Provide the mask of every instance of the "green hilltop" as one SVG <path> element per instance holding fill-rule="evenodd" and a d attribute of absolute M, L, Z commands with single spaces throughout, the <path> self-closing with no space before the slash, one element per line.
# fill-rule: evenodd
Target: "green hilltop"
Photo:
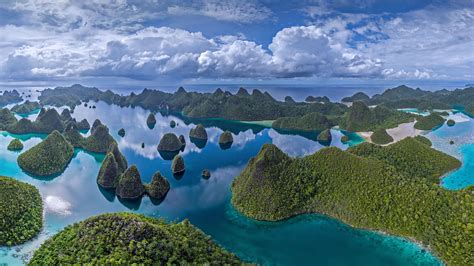
<path fill-rule="evenodd" d="M 96 216 L 67 227 L 47 241 L 36 251 L 30 261 L 28 265 L 53 265 L 76 264 L 109 265 L 236 265 L 241 263 L 237 257 L 216 244 L 206 235 L 186 220 L 180 223 L 171 223 L 137 214 L 125 213 L 115 213 Z"/>
<path fill-rule="evenodd" d="M 272 144 L 265 144 L 257 156 L 251 159 L 247 167 L 232 183 L 232 203 L 238 211 L 249 217 L 260 220 L 275 221 L 306 213 L 319 213 L 329 215 L 353 226 L 375 230 L 414 239 L 431 248 L 438 257 L 448 264 L 457 265 L 470 265 L 474 264 L 472 236 L 474 232 L 472 221 L 474 198 L 474 188 L 470 187 L 460 191 L 449 191 L 442 188 L 437 184 L 438 178 L 461 165 L 459 161 L 429 147 L 425 144 L 412 138 L 408 138 L 394 144 L 384 147 L 368 144 L 360 145 L 346 152 L 334 147 L 323 149 L 310 156 L 295 159 L 288 156 Z"/>

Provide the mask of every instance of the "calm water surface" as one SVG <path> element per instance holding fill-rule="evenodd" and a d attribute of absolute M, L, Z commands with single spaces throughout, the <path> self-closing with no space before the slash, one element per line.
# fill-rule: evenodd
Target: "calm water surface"
<path fill-rule="evenodd" d="M 42 180 L 31 177 L 20 170 L 16 163 L 19 153 L 7 151 L 6 146 L 15 137 L 19 137 L 24 141 L 25 151 L 40 142 L 44 135 L 31 135 L 13 136 L 5 132 L 0 132 L 0 175 L 10 176 L 38 187 L 45 202 L 45 228 L 39 236 L 26 244 L 11 248 L 0 248 L 0 262 L 10 265 L 22 265 L 41 243 L 67 225 L 101 213 L 121 211 L 131 211 L 174 221 L 189 218 L 192 223 L 214 238 L 221 245 L 234 252 L 243 259 L 268 265 L 440 265 L 439 261 L 430 254 L 412 243 L 400 238 L 390 237 L 367 231 L 353 229 L 335 220 L 317 215 L 304 215 L 283 222 L 271 223 L 253 221 L 240 215 L 230 205 L 230 186 L 233 178 L 239 174 L 252 156 L 256 155 L 264 143 L 272 143 L 292 156 L 302 156 L 310 154 L 324 147 L 315 140 L 316 134 L 303 134 L 278 132 L 264 127 L 220 120 L 205 122 L 209 138 L 203 149 L 189 141 L 188 133 L 197 121 L 189 121 L 181 117 L 158 114 L 156 127 L 152 131 L 146 126 L 147 111 L 140 108 L 123 108 L 99 102 L 96 110 L 78 106 L 73 115 L 77 119 L 87 118 L 91 124 L 97 117 L 108 126 L 130 165 L 136 164 L 140 171 L 143 182 L 149 182 L 154 172 L 159 171 L 171 182 L 171 189 L 163 202 L 153 202 L 146 197 L 139 201 L 120 201 L 114 194 L 99 188 L 96 183 L 96 177 L 104 156 L 76 150 L 75 157 L 63 174 L 51 180 Z M 155 149 L 162 135 L 169 132 L 186 136 L 187 146 L 183 153 L 186 169 L 184 176 L 175 178 L 171 173 L 169 160 L 164 160 Z M 455 128 L 473 131 L 472 120 L 465 125 L 459 123 L 453 128 L 441 128 L 428 136 L 442 143 L 445 136 L 453 137 L 449 130 L 460 132 Z M 216 142 L 222 130 L 231 130 L 234 135 L 234 143 L 230 149 L 222 150 Z M 333 130 L 333 141 L 331 145 L 346 149 L 348 145 L 340 143 L 342 132 Z M 209 180 L 201 179 L 202 169 L 210 169 L 212 176 Z M 352 133 L 350 146 L 358 143 L 362 140 Z M 116 133 L 122 126 L 126 131 L 126 137 L 120 138 Z M 179 125 L 173 129 L 169 127 L 170 120 L 175 120 Z M 465 146 L 458 144 L 461 154 Z M 33 118 L 38 114 L 32 114 L 29 118 Z M 143 141 L 146 148 L 140 147 Z"/>

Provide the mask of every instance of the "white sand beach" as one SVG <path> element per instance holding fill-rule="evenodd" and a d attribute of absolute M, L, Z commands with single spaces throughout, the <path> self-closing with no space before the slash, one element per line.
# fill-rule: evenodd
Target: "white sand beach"
<path fill-rule="evenodd" d="M 407 123 L 403 123 L 394 128 L 388 129 L 387 128 L 387 132 L 394 140 L 394 141 L 388 144 L 394 143 L 399 141 L 407 137 L 413 137 L 421 134 L 424 131 L 413 128 L 415 123 L 417 122 L 415 121 Z M 357 132 L 360 136 L 364 138 L 367 142 L 372 142 L 370 138 L 373 132 L 369 131 L 367 132 Z"/>

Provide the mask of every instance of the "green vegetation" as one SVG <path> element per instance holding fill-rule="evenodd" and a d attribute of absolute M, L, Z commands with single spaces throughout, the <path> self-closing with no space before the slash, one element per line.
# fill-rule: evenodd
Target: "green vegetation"
<path fill-rule="evenodd" d="M 197 127 L 191 129 L 189 134 L 190 138 L 192 138 L 200 140 L 207 140 L 208 138 L 207 132 L 202 124 L 199 124 L 195 126 Z"/>
<path fill-rule="evenodd" d="M 472 222 L 474 198 L 474 186 L 458 191 L 449 191 L 432 182 L 438 177 L 460 166 L 459 161 L 411 138 L 408 138 L 389 146 L 383 147 L 368 143 L 358 145 L 346 152 L 333 147 L 323 149 L 310 156 L 294 159 L 281 152 L 275 145 L 265 144 L 257 156 L 251 159 L 247 167 L 232 183 L 232 203 L 240 212 L 254 219 L 276 221 L 304 213 L 319 213 L 328 215 L 356 227 L 382 231 L 392 234 L 415 239 L 433 250 L 436 255 L 449 265 L 474 265 L 472 237 L 474 233 Z"/>
<path fill-rule="evenodd" d="M 170 185 L 167 179 L 163 176 L 162 176 L 160 172 L 156 172 L 153 176 L 150 184 L 145 185 L 146 191 L 149 196 L 156 199 L 160 199 L 164 198 L 170 189 Z"/>
<path fill-rule="evenodd" d="M 21 151 L 23 148 L 24 147 L 22 143 L 19 139 L 13 139 L 9 144 L 7 148 L 8 150 L 13 151 Z"/>
<path fill-rule="evenodd" d="M 128 167 L 128 163 L 126 159 L 120 151 L 116 142 L 111 144 L 108 150 L 105 158 L 102 163 L 97 179 L 97 183 L 101 186 L 105 188 L 116 188 L 118 180 Z"/>
<path fill-rule="evenodd" d="M 30 149 L 19 155 L 17 159 L 18 164 L 24 171 L 37 176 L 49 176 L 58 174 L 65 170 L 73 156 L 74 152 L 73 146 L 57 131 L 53 131 L 48 137 L 38 144 Z"/>
<path fill-rule="evenodd" d="M 325 143 L 329 144 L 332 140 L 332 136 L 330 130 L 331 129 L 326 129 L 317 135 L 317 141 L 324 143 Z"/>
<path fill-rule="evenodd" d="M 136 199 L 142 196 L 145 192 L 145 188 L 141 180 L 140 174 L 136 166 L 134 164 L 129 168 L 119 177 L 116 188 L 116 195 L 123 199 Z"/>
<path fill-rule="evenodd" d="M 441 126 L 445 121 L 445 119 L 439 115 L 434 113 L 431 114 L 427 116 L 422 116 L 418 118 L 417 117 L 417 121 L 414 126 L 416 129 L 423 130 L 432 130 L 437 127 Z"/>
<path fill-rule="evenodd" d="M 120 137 L 124 137 L 125 135 L 125 129 L 121 128 L 118 132 L 118 134 Z"/>
<path fill-rule="evenodd" d="M 430 147 L 432 146 L 432 144 L 431 140 L 423 136 L 419 135 L 418 135 L 414 137 L 414 139 Z"/>
<path fill-rule="evenodd" d="M 160 151 L 169 152 L 174 152 L 178 151 L 182 148 L 182 144 L 178 137 L 175 134 L 171 133 L 167 133 L 163 135 L 157 148 L 159 152 Z"/>
<path fill-rule="evenodd" d="M 344 135 L 341 137 L 341 142 L 344 143 L 346 143 L 350 140 L 348 136 Z"/>
<path fill-rule="evenodd" d="M 377 129 L 376 132 L 375 130 L 371 136 L 371 141 L 374 143 L 382 145 L 387 144 L 393 141 L 393 138 L 389 135 L 385 129 Z"/>
<path fill-rule="evenodd" d="M 170 123 L 170 127 L 172 128 L 176 127 L 176 122 L 173 120 L 171 120 Z"/>
<path fill-rule="evenodd" d="M 209 236 L 193 226 L 186 220 L 180 223 L 171 223 L 137 214 L 125 213 L 115 213 L 97 216 L 67 227 L 47 241 L 35 252 L 28 265 L 55 265 L 76 264 L 109 265 L 235 265 L 240 264 L 239 259 L 234 255 L 226 251 L 212 241 Z"/>
<path fill-rule="evenodd" d="M 27 114 L 32 112 L 41 108 L 41 105 L 37 102 L 31 102 L 28 100 L 27 99 L 24 103 L 16 105 L 13 107 L 12 107 L 11 111 L 20 114 Z"/>
<path fill-rule="evenodd" d="M 320 96 L 315 97 L 313 96 L 310 96 L 306 97 L 305 101 L 308 102 L 314 102 L 323 103 L 327 103 L 331 102 L 329 98 L 326 96 L 318 97 Z"/>
<path fill-rule="evenodd" d="M 78 130 L 89 130 L 91 128 L 89 122 L 85 119 L 84 119 L 79 122 L 77 122 L 76 126 Z"/>
<path fill-rule="evenodd" d="M 186 141 L 184 135 L 180 135 L 178 138 L 182 145 L 181 151 L 182 149 L 183 151 L 186 145 Z"/>
<path fill-rule="evenodd" d="M 392 128 L 398 126 L 399 124 L 413 121 L 414 115 L 399 111 L 390 109 L 384 106 L 377 106 L 371 110 L 365 103 L 356 100 L 352 105 L 344 117 L 340 122 L 340 127 L 345 130 L 354 132 L 361 131 L 374 131 L 381 128 L 383 129 Z"/>
<path fill-rule="evenodd" d="M 219 140 L 219 144 L 228 144 L 233 142 L 233 137 L 231 132 L 229 131 L 225 131 L 220 135 Z"/>
<path fill-rule="evenodd" d="M 322 131 L 332 127 L 332 125 L 326 116 L 316 112 L 312 112 L 305 115 L 301 117 L 285 117 L 279 118 L 273 122 L 272 126 L 273 128 L 290 130 L 311 131 Z"/>
<path fill-rule="evenodd" d="M 8 177 L 0 177 L 0 246 L 9 246 L 21 244 L 29 240 L 38 234 L 41 230 L 43 223 L 42 219 L 43 213 L 43 203 L 39 191 L 33 186 L 13 179 Z"/>
<path fill-rule="evenodd" d="M 178 154 L 177 156 L 176 154 L 172 161 L 171 169 L 173 174 L 179 174 L 184 172 L 185 170 L 185 165 L 184 160 L 182 156 Z"/>
<path fill-rule="evenodd" d="M 38 133 L 41 134 L 49 134 L 56 130 L 60 132 L 64 131 L 66 123 L 70 121 L 70 114 L 68 120 L 63 120 L 64 116 L 60 116 L 58 112 L 54 108 L 46 110 L 47 109 L 42 108 L 35 121 L 33 122 L 25 118 L 22 119 L 15 123 L 11 123 L 6 126 L 6 130 L 11 133 L 18 134 Z"/>
<path fill-rule="evenodd" d="M 109 148 L 115 141 L 111 135 L 109 133 L 109 129 L 104 125 L 100 124 L 91 130 L 91 135 L 83 140 L 82 148 L 88 151 L 99 153 L 106 153 Z"/>
<path fill-rule="evenodd" d="M 469 116 L 474 117 L 474 103 L 472 103 L 468 104 L 465 108 L 465 111 Z"/>
<path fill-rule="evenodd" d="M 342 100 L 342 102 L 355 102 L 357 101 L 366 102 L 370 100 L 370 97 L 364 93 L 362 92 L 357 92 L 352 96 L 348 97 L 344 97 Z"/>
<path fill-rule="evenodd" d="M 4 91 L 2 95 L 0 95 L 0 106 L 4 106 L 10 104 L 20 102 L 22 101 L 22 98 L 18 92 L 19 91 L 14 90 L 12 91 Z"/>
<path fill-rule="evenodd" d="M 451 119 L 450 119 L 448 120 L 447 121 L 447 125 L 451 127 L 455 125 L 455 121 Z"/>
<path fill-rule="evenodd" d="M 153 129 L 155 127 L 156 123 L 157 122 L 154 114 L 152 113 L 151 112 L 147 118 L 147 122 L 146 120 L 147 126 L 151 129 Z"/>
<path fill-rule="evenodd" d="M 8 126 L 17 122 L 17 120 L 14 115 L 9 109 L 5 108 L 4 109 L 0 109 L 0 130 L 5 130 Z"/>

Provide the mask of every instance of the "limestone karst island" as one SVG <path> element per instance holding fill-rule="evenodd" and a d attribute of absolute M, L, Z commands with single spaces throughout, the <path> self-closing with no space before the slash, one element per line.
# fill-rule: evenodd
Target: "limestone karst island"
<path fill-rule="evenodd" d="M 470 1 L 392 1 L 200 0 L 183 1 L 163 0 L 86 0 L 82 1 L 0 0 L 0 265 L 186 265 L 381 266 L 474 266 L 474 4 Z"/>

